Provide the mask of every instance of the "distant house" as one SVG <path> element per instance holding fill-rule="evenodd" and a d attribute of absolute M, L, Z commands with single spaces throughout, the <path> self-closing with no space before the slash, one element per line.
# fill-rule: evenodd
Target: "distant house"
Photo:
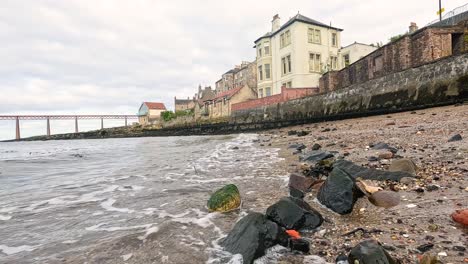
<path fill-rule="evenodd" d="M 207 102 L 213 98 L 215 97 L 215 92 L 216 91 L 212 90 L 211 86 L 208 86 L 203 89 L 202 90 L 201 85 L 200 85 L 198 89 L 198 93 L 196 95 L 195 99 L 196 99 L 194 111 L 194 115 L 197 120 L 203 116 L 207 116 L 208 115 L 208 111 Z"/>
<path fill-rule="evenodd" d="M 243 102 L 257 98 L 257 94 L 254 88 L 249 87 L 248 85 L 244 85 L 244 86 L 236 88 L 219 93 L 211 100 L 205 101 L 205 105 L 207 111 L 210 118 L 214 118 L 225 117 L 230 116 L 231 112 L 231 105 L 238 103 Z"/>
<path fill-rule="evenodd" d="M 342 62 L 340 69 L 346 67 L 362 58 L 366 56 L 377 49 L 377 47 L 375 46 L 365 44 L 356 42 L 354 43 L 349 45 L 341 48 L 339 52 L 342 57 L 341 63 Z"/>
<path fill-rule="evenodd" d="M 143 102 L 140 107 L 138 112 L 139 122 L 142 125 L 154 124 L 160 120 L 162 111 L 163 112 L 167 110 L 164 104 L 159 102 Z"/>
<path fill-rule="evenodd" d="M 182 111 L 193 111 L 195 107 L 196 100 L 195 98 L 191 99 L 188 96 L 187 99 L 177 99 L 175 96 L 174 98 L 175 112 Z"/>

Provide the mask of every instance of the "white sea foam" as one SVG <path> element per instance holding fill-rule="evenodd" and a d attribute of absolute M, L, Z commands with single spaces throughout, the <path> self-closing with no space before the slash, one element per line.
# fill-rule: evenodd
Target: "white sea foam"
<path fill-rule="evenodd" d="M 0 213 L 8 213 L 13 212 L 18 208 L 16 207 L 2 207 L 4 208 L 0 208 Z"/>
<path fill-rule="evenodd" d="M 6 221 L 11 219 L 13 217 L 10 215 L 0 215 L 0 221 Z"/>
<path fill-rule="evenodd" d="M 80 240 L 66 240 L 61 242 L 64 244 L 73 244 L 79 241 Z"/>
<path fill-rule="evenodd" d="M 244 263 L 243 258 L 241 254 L 236 254 L 232 256 L 232 257 L 227 264 L 242 264 Z"/>
<path fill-rule="evenodd" d="M 0 245 L 0 249 L 3 253 L 7 255 L 11 255 L 25 251 L 30 252 L 38 248 L 40 245 L 33 246 L 29 245 L 24 245 L 13 247 L 12 247 L 5 245 Z"/>
<path fill-rule="evenodd" d="M 279 245 L 277 245 L 267 249 L 264 256 L 259 258 L 254 261 L 254 264 L 265 264 L 276 263 L 280 257 L 284 255 L 289 252 L 289 249 Z"/>
<path fill-rule="evenodd" d="M 175 218 L 171 221 L 186 224 L 194 224 L 199 226 L 203 228 L 206 228 L 210 226 L 215 226 L 215 230 L 217 228 L 211 220 L 214 217 L 220 213 L 207 213 L 209 214 L 204 213 L 197 209 L 192 209 L 196 214 L 197 212 L 197 217 L 193 217 L 187 218 L 183 217 Z"/>
<path fill-rule="evenodd" d="M 111 206 L 117 201 L 114 199 L 110 198 L 100 204 L 102 208 L 103 208 L 108 211 L 114 211 L 124 213 L 132 213 L 135 211 L 127 208 L 119 208 Z"/>
<path fill-rule="evenodd" d="M 107 223 L 99 223 L 99 224 L 85 228 L 85 230 L 90 231 L 105 231 L 109 232 L 120 231 L 124 231 L 138 229 L 145 229 L 150 227 L 154 224 L 148 224 L 132 226 L 120 226 L 106 227 L 102 227 L 107 225 Z"/>
<path fill-rule="evenodd" d="M 81 196 L 71 195 L 67 195 L 55 197 L 47 200 L 32 203 L 32 204 L 25 209 L 28 211 L 34 211 L 38 212 L 50 209 L 50 206 L 65 205 L 67 206 L 70 205 L 89 202 L 95 202 L 107 199 L 99 196 L 103 194 L 115 191 L 119 186 L 117 185 L 111 185 L 102 190 L 92 192 L 83 194 Z"/>
<path fill-rule="evenodd" d="M 146 238 L 150 235 L 154 233 L 156 233 L 160 230 L 158 226 L 151 226 L 153 227 L 149 227 L 146 229 L 146 233 L 143 235 L 138 237 L 138 239 L 142 240 L 146 240 Z"/>

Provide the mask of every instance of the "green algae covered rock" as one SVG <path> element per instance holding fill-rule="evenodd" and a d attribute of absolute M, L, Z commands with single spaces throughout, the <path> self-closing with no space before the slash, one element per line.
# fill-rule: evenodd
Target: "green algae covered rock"
<path fill-rule="evenodd" d="M 239 191 L 236 185 L 232 184 L 229 184 L 216 191 L 209 199 L 207 205 L 209 211 L 226 212 L 239 208 L 241 204 L 241 199 Z"/>

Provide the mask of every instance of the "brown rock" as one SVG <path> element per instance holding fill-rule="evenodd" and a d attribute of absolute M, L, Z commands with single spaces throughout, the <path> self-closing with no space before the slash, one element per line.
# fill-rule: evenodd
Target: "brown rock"
<path fill-rule="evenodd" d="M 468 226 L 468 209 L 464 209 L 460 210 L 457 210 L 451 215 L 453 220 L 456 222 L 466 226 Z"/>
<path fill-rule="evenodd" d="M 289 186 L 295 189 L 299 190 L 303 192 L 310 192 L 313 184 L 314 184 L 316 180 L 314 178 L 310 177 L 306 177 L 302 175 L 294 173 L 291 173 L 289 179 Z"/>
<path fill-rule="evenodd" d="M 389 168 L 389 171 L 395 172 L 396 171 L 400 171 L 407 172 L 413 175 L 415 175 L 417 170 L 417 167 L 415 163 L 410 159 L 399 159 L 393 161 Z"/>
<path fill-rule="evenodd" d="M 378 157 L 381 159 L 389 159 L 393 158 L 394 153 L 393 155 L 393 153 L 389 151 L 387 151 L 379 153 Z"/>
<path fill-rule="evenodd" d="M 382 191 L 378 191 L 368 196 L 369 201 L 376 206 L 380 207 L 389 208 L 393 207 L 399 204 L 400 202 L 400 195 L 397 193 L 391 191 L 387 191 L 383 190 Z"/>

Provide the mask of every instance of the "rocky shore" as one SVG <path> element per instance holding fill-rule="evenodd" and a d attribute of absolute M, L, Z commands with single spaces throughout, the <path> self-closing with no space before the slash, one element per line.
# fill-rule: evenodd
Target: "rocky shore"
<path fill-rule="evenodd" d="M 468 105 L 435 108 L 403 113 L 312 124 L 265 131 L 258 142 L 259 146 L 280 148 L 284 169 L 291 173 L 289 180 L 289 191 L 282 190 L 284 198 L 273 201 L 264 214 L 252 213 L 245 217 L 235 225 L 223 244 L 228 250 L 248 257 L 247 263 L 263 254 L 264 250 L 272 245 L 279 244 L 296 250 L 283 256 L 280 263 L 341 263 L 347 259 L 353 263 L 405 263 L 468 263 L 468 244 L 467 211 L 460 211 L 468 207 L 468 144 L 466 131 L 468 127 Z M 247 240 L 255 240 L 257 251 L 245 246 L 244 234 L 248 234 Z M 285 231 L 289 236 L 284 237 Z"/>

